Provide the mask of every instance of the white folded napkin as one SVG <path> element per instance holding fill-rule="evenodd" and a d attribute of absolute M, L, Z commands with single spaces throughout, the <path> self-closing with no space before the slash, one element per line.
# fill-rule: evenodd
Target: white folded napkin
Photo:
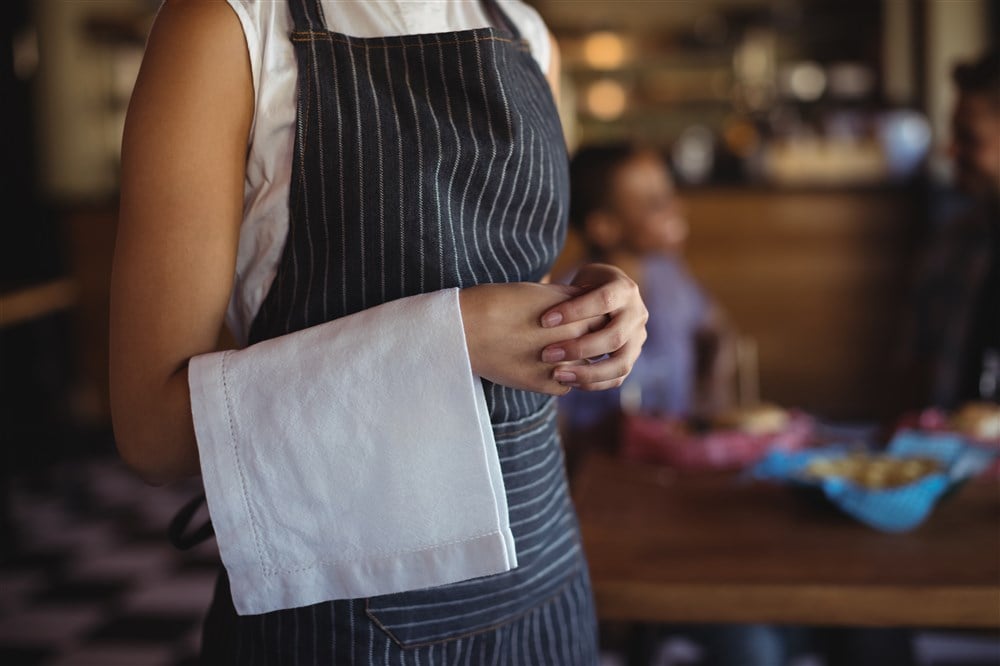
<path fill-rule="evenodd" d="M 456 288 L 403 299 L 239 350 L 197 356 L 189 364 L 192 409 L 209 509 L 238 614 L 255 614 L 342 598 L 357 598 L 430 587 L 502 572 L 517 566 L 499 461 L 480 380 L 471 373 Z"/>

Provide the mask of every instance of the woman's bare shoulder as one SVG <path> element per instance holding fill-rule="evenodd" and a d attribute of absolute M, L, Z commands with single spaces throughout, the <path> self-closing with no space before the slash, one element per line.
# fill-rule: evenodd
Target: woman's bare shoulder
<path fill-rule="evenodd" d="M 229 108 L 233 103 L 252 102 L 252 83 L 244 34 L 238 17 L 225 0 L 165 0 L 151 28 L 133 100 L 154 97 L 171 106 L 188 101 L 182 98 L 194 96 L 206 101 L 216 98 Z"/>
<path fill-rule="evenodd" d="M 238 34 L 242 31 L 237 13 L 227 0 L 164 0 L 156 16 L 150 38 L 154 37 L 159 33 L 183 32 L 188 38 L 209 37 L 214 35 L 223 37 L 227 34 Z"/>

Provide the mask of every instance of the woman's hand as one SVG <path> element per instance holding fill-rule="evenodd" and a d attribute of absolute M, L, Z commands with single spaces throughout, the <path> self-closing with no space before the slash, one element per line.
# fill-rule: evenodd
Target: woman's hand
<path fill-rule="evenodd" d="M 579 338 L 605 322 L 603 316 L 577 317 L 565 324 L 546 327 L 540 324 L 541 316 L 555 305 L 580 294 L 580 289 L 571 286 L 533 283 L 511 283 L 507 284 L 485 284 L 463 289 L 460 293 L 460 305 L 472 369 L 475 374 L 501 385 L 555 395 L 566 394 L 571 388 L 560 383 L 553 375 L 558 363 L 543 359 L 542 349 L 562 340 Z"/>
<path fill-rule="evenodd" d="M 545 311 L 540 320 L 542 326 L 555 333 L 575 324 L 584 323 L 592 331 L 581 336 L 566 336 L 545 346 L 542 352 L 542 361 L 569 363 L 553 367 L 552 379 L 564 385 L 585 390 L 602 390 L 619 386 L 629 374 L 646 338 L 645 325 L 648 319 L 648 312 L 642 301 L 637 284 L 619 268 L 604 264 L 588 264 L 578 272 L 571 285 L 579 291 L 578 295 Z M 595 318 L 601 323 L 594 327 Z M 591 363 L 586 359 L 597 359 Z"/>

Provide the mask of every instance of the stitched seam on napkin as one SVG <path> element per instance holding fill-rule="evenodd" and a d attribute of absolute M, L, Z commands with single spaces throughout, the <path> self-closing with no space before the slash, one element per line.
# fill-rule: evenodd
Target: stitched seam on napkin
<path fill-rule="evenodd" d="M 386 559 L 400 555 L 424 552 L 447 546 L 455 545 L 480 539 L 488 536 L 501 535 L 502 531 L 496 530 L 460 539 L 431 545 L 426 547 L 394 551 L 372 555 L 366 555 L 364 559 L 371 560 Z M 352 561 L 351 557 L 337 560 L 323 560 L 310 565 L 291 569 L 264 569 L 263 574 L 269 576 L 298 573 L 325 566 L 334 565 Z"/>
<path fill-rule="evenodd" d="M 259 537 L 256 520 L 249 501 L 246 480 L 235 434 L 235 429 L 228 380 L 226 363 L 232 350 L 223 353 L 221 364 L 221 372 L 230 433 L 230 439 L 239 477 L 244 505 L 248 515 L 252 534 L 258 557 L 260 566 L 266 576 L 267 569 L 264 562 L 263 549 Z"/>

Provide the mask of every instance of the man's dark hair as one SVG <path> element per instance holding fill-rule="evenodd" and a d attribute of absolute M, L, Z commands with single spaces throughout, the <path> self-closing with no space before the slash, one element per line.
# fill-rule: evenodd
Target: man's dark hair
<path fill-rule="evenodd" d="M 582 232 L 587 216 L 595 211 L 608 206 L 612 179 L 616 170 L 641 151 L 637 146 L 626 143 L 586 146 L 577 150 L 570 163 L 570 181 L 571 189 L 569 219 L 572 226 Z"/>
<path fill-rule="evenodd" d="M 953 69 L 953 79 L 960 93 L 965 94 L 986 95 L 996 107 L 1000 107 L 1000 51 L 995 50 L 987 53 L 974 62 L 960 64 Z"/>

